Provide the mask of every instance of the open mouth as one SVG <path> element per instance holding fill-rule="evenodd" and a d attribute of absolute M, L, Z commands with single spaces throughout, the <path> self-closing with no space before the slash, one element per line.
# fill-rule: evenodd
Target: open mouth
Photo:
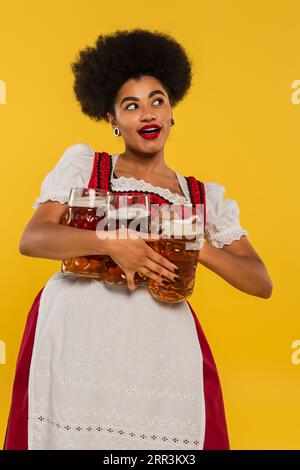
<path fill-rule="evenodd" d="M 150 139 L 158 137 L 160 133 L 161 129 L 162 128 L 155 127 L 154 128 L 150 128 L 138 131 L 138 132 L 141 136 L 142 137 L 146 139 Z"/>

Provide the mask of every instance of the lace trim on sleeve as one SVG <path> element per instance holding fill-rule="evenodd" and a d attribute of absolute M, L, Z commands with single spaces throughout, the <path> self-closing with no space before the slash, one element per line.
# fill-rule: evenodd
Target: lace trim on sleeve
<path fill-rule="evenodd" d="M 45 202 L 49 200 L 53 201 L 57 201 L 63 204 L 67 202 L 68 202 L 69 196 L 69 192 L 67 191 L 55 191 L 57 192 L 52 192 L 45 195 L 39 197 L 35 199 L 33 205 L 31 207 L 36 208 L 40 205 L 38 204 Z"/>
<path fill-rule="evenodd" d="M 239 240 L 242 236 L 246 236 L 250 234 L 247 230 L 240 228 L 239 228 L 229 231 L 217 233 L 210 237 L 208 233 L 206 233 L 206 239 L 207 237 L 209 243 L 218 248 L 222 248 L 225 245 L 229 245 L 235 240 Z"/>

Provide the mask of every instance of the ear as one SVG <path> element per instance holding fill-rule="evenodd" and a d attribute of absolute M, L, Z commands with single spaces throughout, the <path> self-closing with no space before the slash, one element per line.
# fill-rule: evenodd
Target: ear
<path fill-rule="evenodd" d="M 115 126 L 117 125 L 116 120 L 116 118 L 110 113 L 108 112 L 106 113 L 107 117 L 108 120 L 111 125 Z"/>

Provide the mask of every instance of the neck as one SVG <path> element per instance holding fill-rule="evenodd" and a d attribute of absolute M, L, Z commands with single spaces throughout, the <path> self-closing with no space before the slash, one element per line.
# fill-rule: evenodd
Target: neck
<path fill-rule="evenodd" d="M 125 151 L 119 155 L 119 158 L 126 160 L 126 164 L 131 168 L 137 172 L 144 175 L 151 174 L 156 174 L 160 173 L 168 168 L 165 162 L 164 157 L 164 147 L 157 152 L 153 153 L 144 153 L 138 152 L 134 149 L 127 146 L 126 147 Z"/>

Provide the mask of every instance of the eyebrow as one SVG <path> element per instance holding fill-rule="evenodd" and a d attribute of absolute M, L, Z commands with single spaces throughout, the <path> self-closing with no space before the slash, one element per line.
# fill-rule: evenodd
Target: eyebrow
<path fill-rule="evenodd" d="M 129 96 L 122 99 L 120 106 L 126 101 L 139 101 L 139 98 L 131 96 Z M 154 90 L 149 93 L 148 98 L 151 98 L 153 95 L 158 94 L 162 94 L 164 97 L 165 95 L 161 90 L 157 89 L 158 90 Z"/>

